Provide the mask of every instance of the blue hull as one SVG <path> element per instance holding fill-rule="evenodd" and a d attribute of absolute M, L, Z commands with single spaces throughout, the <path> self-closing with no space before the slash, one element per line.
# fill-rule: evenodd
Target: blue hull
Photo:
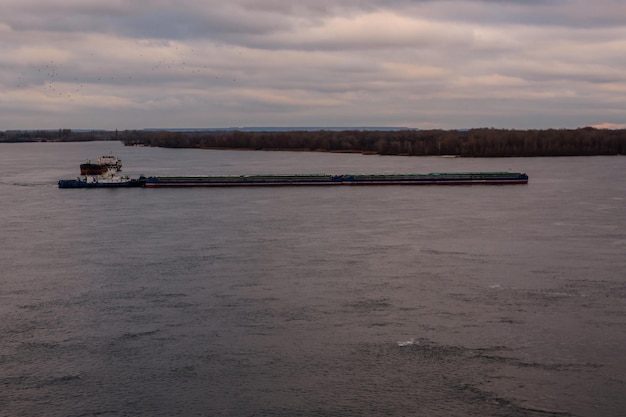
<path fill-rule="evenodd" d="M 58 185 L 59 188 L 128 188 L 145 187 L 145 179 L 132 179 L 127 181 L 117 182 L 89 182 L 81 180 L 75 179 L 77 180 L 59 180 Z"/>

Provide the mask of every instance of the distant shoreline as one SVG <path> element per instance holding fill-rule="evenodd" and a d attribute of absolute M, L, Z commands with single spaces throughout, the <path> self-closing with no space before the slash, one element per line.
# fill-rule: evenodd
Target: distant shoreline
<path fill-rule="evenodd" d="M 607 155 L 626 155 L 626 130 L 601 130 L 589 127 L 571 130 L 516 130 L 494 129 L 444 130 L 409 130 L 387 131 L 361 130 L 327 131 L 251 132 L 232 131 L 222 132 L 125 131 L 120 139 L 128 146 L 138 145 L 177 148 L 265 150 L 353 153 L 375 155 L 488 157 L 576 156 Z"/>
<path fill-rule="evenodd" d="M 357 153 L 372 155 L 473 157 L 515 157 L 620 155 L 626 155 L 626 129 L 608 130 L 587 127 L 576 129 L 514 130 L 485 128 L 462 130 L 323 130 L 280 131 L 198 130 L 188 131 L 166 130 L 80 131 L 65 129 L 55 131 L 14 131 L 0 132 L 0 143 L 45 142 L 119 141 L 128 146 L 142 146 L 178 148 L 283 151 L 308 152 Z"/>

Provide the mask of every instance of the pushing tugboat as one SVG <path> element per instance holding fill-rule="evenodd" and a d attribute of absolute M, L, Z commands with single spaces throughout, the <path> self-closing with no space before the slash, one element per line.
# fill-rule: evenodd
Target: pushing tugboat
<path fill-rule="evenodd" d="M 80 165 L 80 176 L 75 179 L 65 180 L 59 180 L 58 185 L 59 188 L 114 188 L 141 187 L 145 187 L 145 177 L 142 176 L 136 179 L 132 179 L 126 176 L 116 174 L 121 170 L 122 164 L 120 159 L 111 155 L 101 157 L 94 163 L 88 161 Z"/>

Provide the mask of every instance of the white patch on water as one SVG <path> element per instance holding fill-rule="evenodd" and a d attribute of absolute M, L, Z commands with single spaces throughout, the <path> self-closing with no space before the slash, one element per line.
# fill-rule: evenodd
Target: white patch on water
<path fill-rule="evenodd" d="M 555 297 L 574 297 L 575 295 L 575 294 L 560 292 L 546 292 L 545 295 Z"/>
<path fill-rule="evenodd" d="M 412 339 L 411 339 L 407 341 L 399 341 L 398 340 L 397 345 L 401 347 L 407 346 L 411 346 L 417 344 L 418 342 L 417 343 L 413 337 Z"/>

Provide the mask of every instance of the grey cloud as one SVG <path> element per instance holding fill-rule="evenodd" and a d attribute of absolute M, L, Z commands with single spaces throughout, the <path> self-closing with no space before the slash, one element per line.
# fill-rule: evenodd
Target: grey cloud
<path fill-rule="evenodd" d="M 288 28 L 289 22 L 277 15 L 263 12 L 252 12 L 236 8 L 219 6 L 211 10 L 205 6 L 189 9 L 173 7 L 165 8 L 126 9 L 114 8 L 98 8 L 94 10 L 87 10 L 84 6 L 76 9 L 46 8 L 36 13 L 18 13 L 1 19 L 14 29 L 20 31 L 32 31 L 114 33 L 141 38 L 174 39 L 208 38 L 222 34 L 255 34 Z"/>
<path fill-rule="evenodd" d="M 83 1 L 5 0 L 0 18 L 0 128 L 32 128 L 38 126 L 15 126 L 18 120 L 54 121 L 72 114 L 71 127 L 140 128 L 156 124 L 174 126 L 240 124 L 395 124 L 413 120 L 443 127 L 571 127 L 617 120 L 603 120 L 604 115 L 623 113 L 626 82 L 624 74 L 626 41 L 626 1 L 608 0 L 587 3 L 581 0 L 507 1 L 483 0 L 416 1 L 404 0 L 306 0 L 292 3 L 281 0 L 235 0 L 230 2 L 193 0 Z"/>
<path fill-rule="evenodd" d="M 230 2 L 212 1 L 184 0 L 174 3 L 162 0 L 125 2 L 118 1 L 91 3 L 76 1 L 66 1 L 54 2 L 40 1 L 24 3 L 10 0 L 0 20 L 17 30 L 24 31 L 85 32 L 116 33 L 128 36 L 161 39 L 181 39 L 204 38 L 226 43 L 246 41 L 247 37 L 285 32 L 299 25 L 316 25 L 329 16 L 343 16 L 352 17 L 376 11 L 390 10 L 405 15 L 448 22 L 460 22 L 479 25 L 489 24 L 550 25 L 576 27 L 585 27 L 622 25 L 626 11 L 626 3 L 620 0 L 600 0 L 593 2 L 578 0 L 456 0 L 445 1 L 423 0 L 350 0 L 338 3 L 333 0 L 312 0 L 296 2 L 285 2 L 281 0 L 235 0 Z"/>
<path fill-rule="evenodd" d="M 372 2 L 373 7 L 385 9 L 401 10 L 405 13 L 444 21 L 455 22 L 473 23 L 479 25 L 487 24 L 500 25 L 558 26 L 575 28 L 586 27 L 593 27 L 622 26 L 626 15 L 626 3 L 621 0 L 598 0 L 593 2 L 585 0 L 381 0 Z"/>

